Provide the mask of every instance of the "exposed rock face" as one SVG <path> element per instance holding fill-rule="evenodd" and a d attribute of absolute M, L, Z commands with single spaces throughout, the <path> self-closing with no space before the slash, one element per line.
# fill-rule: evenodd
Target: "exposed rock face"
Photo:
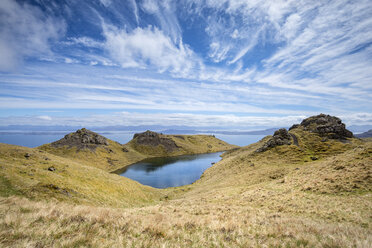
<path fill-rule="evenodd" d="M 302 126 L 305 130 L 316 133 L 323 137 L 327 137 L 331 139 L 339 139 L 352 138 L 353 134 L 351 131 L 347 130 L 344 123 L 339 118 L 329 115 L 322 114 L 310 117 L 305 119 L 299 124 L 293 125 L 289 130 Z"/>
<path fill-rule="evenodd" d="M 163 137 L 162 136 L 161 134 L 147 130 L 146 132 L 140 133 L 136 133 L 132 139 L 136 139 L 136 143 L 140 145 L 154 146 L 163 145 L 167 151 L 171 152 L 172 151 L 178 148 L 178 147 L 175 142 L 171 139 Z"/>
<path fill-rule="evenodd" d="M 54 147 L 61 147 L 63 146 L 76 147 L 79 149 L 83 149 L 87 148 L 93 150 L 97 147 L 100 146 L 107 146 L 108 144 L 108 140 L 104 137 L 96 133 L 91 131 L 84 128 L 81 129 L 76 131 L 76 132 L 68 134 L 63 138 L 50 144 Z"/>
<path fill-rule="evenodd" d="M 271 138 L 260 148 L 255 151 L 258 152 L 263 152 L 271 148 L 278 146 L 284 145 L 288 145 L 292 144 L 291 137 L 291 136 L 286 129 L 283 128 L 276 131 L 275 132 L 272 138 Z"/>

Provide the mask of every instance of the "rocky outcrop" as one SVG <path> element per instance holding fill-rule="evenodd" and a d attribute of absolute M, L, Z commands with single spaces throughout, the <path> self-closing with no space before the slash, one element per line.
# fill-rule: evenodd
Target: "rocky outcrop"
<path fill-rule="evenodd" d="M 278 130 L 277 129 L 274 134 L 263 146 L 256 150 L 256 152 L 263 152 L 271 148 L 278 146 L 284 145 L 288 145 L 292 144 L 292 140 L 291 136 L 286 129 L 282 128 Z"/>
<path fill-rule="evenodd" d="M 352 138 L 353 134 L 351 131 L 347 130 L 344 123 L 342 123 L 341 119 L 337 118 L 338 117 L 322 114 L 310 117 L 305 119 L 299 124 L 294 125 L 288 130 L 291 130 L 299 127 L 303 127 L 307 131 L 318 133 L 320 136 L 325 137 L 332 139 L 341 139 Z"/>
<path fill-rule="evenodd" d="M 171 139 L 169 138 L 164 137 L 161 134 L 147 130 L 146 132 L 140 133 L 136 133 L 133 138 L 137 144 L 141 145 L 152 146 L 157 146 L 162 145 L 169 152 L 170 152 L 178 148 L 177 144 Z"/>
<path fill-rule="evenodd" d="M 68 134 L 63 138 L 55 142 L 51 143 L 51 146 L 56 147 L 61 147 L 65 146 L 72 147 L 76 147 L 79 149 L 89 149 L 94 150 L 99 146 L 107 146 L 108 144 L 108 140 L 104 137 L 96 133 L 91 131 L 84 128 L 80 129 L 75 132 Z"/>

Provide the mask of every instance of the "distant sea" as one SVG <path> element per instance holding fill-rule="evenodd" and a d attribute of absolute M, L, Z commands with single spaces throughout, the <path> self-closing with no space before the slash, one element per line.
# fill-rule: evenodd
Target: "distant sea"
<path fill-rule="evenodd" d="M 0 131 L 0 143 L 4 143 L 8 144 L 24 146 L 29 147 L 36 147 L 44 144 L 53 142 L 62 138 L 67 134 L 73 131 L 31 131 Z M 248 145 L 257 142 L 267 135 L 237 135 L 217 134 L 213 134 L 218 138 L 231 144 L 242 146 Z M 118 142 L 124 144 L 130 141 L 133 137 L 134 133 L 137 133 L 138 131 L 99 131 L 97 132 L 105 137 Z M 212 132 L 207 134 L 212 135 Z"/>

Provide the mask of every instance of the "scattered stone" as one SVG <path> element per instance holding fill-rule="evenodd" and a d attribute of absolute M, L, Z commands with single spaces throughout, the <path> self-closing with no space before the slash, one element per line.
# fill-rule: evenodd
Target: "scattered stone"
<path fill-rule="evenodd" d="M 214 165 L 215 163 L 216 162 L 212 162 L 211 165 Z"/>
<path fill-rule="evenodd" d="M 127 148 L 123 147 L 122 150 L 124 152 L 129 152 L 129 150 Z"/>
<path fill-rule="evenodd" d="M 45 157 L 45 160 L 51 160 L 47 157 Z"/>
<path fill-rule="evenodd" d="M 337 166 L 333 168 L 336 170 L 341 170 L 345 168 L 344 166 L 340 165 Z"/>
<path fill-rule="evenodd" d="M 136 143 L 140 145 L 155 146 L 162 145 L 169 152 L 179 148 L 178 147 L 177 145 L 172 139 L 161 136 L 164 136 L 158 133 L 147 130 L 146 132 L 140 133 L 136 133 L 133 138 L 134 140 L 135 138 Z"/>
<path fill-rule="evenodd" d="M 323 137 L 326 137 L 332 139 L 340 139 L 353 138 L 353 133 L 346 129 L 345 125 L 338 117 L 322 114 L 310 117 L 305 119 L 299 124 L 293 125 L 290 130 L 300 127 L 300 126 L 304 128 L 304 130 L 316 133 Z"/>
<path fill-rule="evenodd" d="M 295 168 L 295 170 L 299 170 L 299 168 Z"/>
<path fill-rule="evenodd" d="M 48 167 L 48 171 L 54 172 L 55 170 L 56 172 L 56 167 L 55 169 L 52 165 L 51 167 Z"/>
<path fill-rule="evenodd" d="M 251 162 L 250 167 L 254 167 L 255 165 L 256 164 L 252 163 Z"/>
<path fill-rule="evenodd" d="M 107 157 L 107 161 L 110 166 L 115 166 L 115 163 L 119 160 L 108 158 Z"/>
<path fill-rule="evenodd" d="M 55 190 L 59 190 L 60 189 L 57 185 L 51 184 L 46 184 L 48 185 L 44 185 L 44 187 Z"/>
<path fill-rule="evenodd" d="M 313 156 L 309 158 L 314 161 L 319 159 L 317 158 L 319 157 Z"/>
<path fill-rule="evenodd" d="M 23 156 L 28 159 L 29 158 L 31 157 L 31 154 L 29 153 L 27 153 Z"/>
<path fill-rule="evenodd" d="M 262 147 L 256 150 L 256 152 L 263 152 L 271 148 L 278 146 L 285 145 L 289 145 L 292 143 L 291 140 L 292 139 L 287 130 L 283 128 L 282 128 L 274 132 L 274 134 L 273 137 L 268 140 Z"/>
<path fill-rule="evenodd" d="M 87 149 L 94 150 L 99 146 L 107 146 L 108 144 L 108 140 L 104 137 L 96 133 L 91 131 L 84 128 L 82 128 L 73 133 L 68 134 L 63 138 L 50 144 L 54 147 L 61 147 L 65 146 L 72 147 L 76 147 L 79 149 Z"/>

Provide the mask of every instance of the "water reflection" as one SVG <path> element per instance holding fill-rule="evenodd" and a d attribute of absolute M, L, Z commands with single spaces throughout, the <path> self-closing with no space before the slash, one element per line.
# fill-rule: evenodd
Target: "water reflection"
<path fill-rule="evenodd" d="M 189 184 L 199 179 L 203 172 L 212 165 L 212 163 L 218 162 L 220 159 L 221 152 L 217 153 L 194 155 L 187 155 L 175 157 L 150 158 L 130 166 L 116 173 L 137 181 L 143 184 L 158 188 L 162 188 L 179 186 Z"/>

